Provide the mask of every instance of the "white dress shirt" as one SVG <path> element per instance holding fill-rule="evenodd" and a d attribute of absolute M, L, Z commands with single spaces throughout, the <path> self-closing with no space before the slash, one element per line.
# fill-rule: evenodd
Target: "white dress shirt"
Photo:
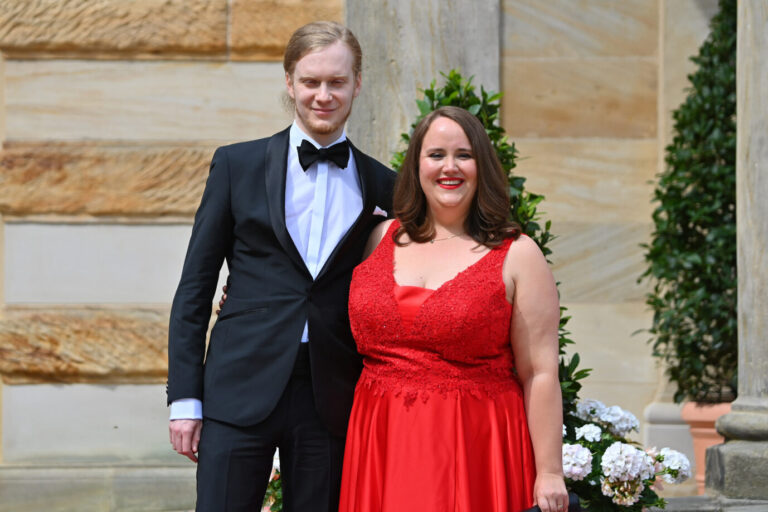
<path fill-rule="evenodd" d="M 331 253 L 361 213 L 363 204 L 360 181 L 351 149 L 347 167 L 343 170 L 330 161 L 317 161 L 304 172 L 299 162 L 297 149 L 304 138 L 318 148 L 323 147 L 302 131 L 295 121 L 290 128 L 285 195 L 285 220 L 287 229 L 310 274 L 316 278 Z M 197 399 L 188 398 L 173 401 L 170 410 L 170 419 L 202 419 L 202 402 Z M 308 326 L 306 322 L 300 342 L 308 342 Z M 344 131 L 330 146 L 347 139 Z"/>

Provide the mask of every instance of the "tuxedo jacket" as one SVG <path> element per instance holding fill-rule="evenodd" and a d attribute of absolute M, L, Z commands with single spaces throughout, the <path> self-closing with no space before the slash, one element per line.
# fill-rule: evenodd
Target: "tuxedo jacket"
<path fill-rule="evenodd" d="M 173 301 L 169 330 L 168 402 L 184 398 L 202 399 L 204 416 L 240 426 L 254 425 L 266 418 L 275 407 L 291 375 L 305 322 L 308 326 L 311 375 L 317 412 L 330 431 L 337 435 L 345 434 L 355 386 L 362 366 L 349 326 L 347 302 L 352 270 L 360 262 L 368 236 L 375 225 L 386 218 L 373 212 L 377 207 L 390 213 L 395 173 L 351 145 L 360 179 L 363 207 L 361 214 L 336 246 L 315 279 L 309 273 L 285 225 L 285 190 L 289 136 L 288 128 L 268 138 L 221 147 L 214 154 L 206 187 L 195 219 L 179 285 Z M 211 332 L 206 352 L 206 336 L 220 268 L 226 258 L 229 271 L 227 298 Z"/>

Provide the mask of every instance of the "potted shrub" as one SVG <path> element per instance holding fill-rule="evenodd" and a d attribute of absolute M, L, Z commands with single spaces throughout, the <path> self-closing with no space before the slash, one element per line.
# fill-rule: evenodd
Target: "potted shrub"
<path fill-rule="evenodd" d="M 650 330 L 654 356 L 664 361 L 668 378 L 677 387 L 673 399 L 679 403 L 684 401 L 683 418 L 697 423 L 692 427 L 700 492 L 703 492 L 704 450 L 698 435 L 703 432 L 709 444 L 723 442 L 714 430 L 714 420 L 729 410 L 737 389 L 737 305 L 735 179 L 736 137 L 736 0 L 720 0 L 718 13 L 712 20 L 710 34 L 693 60 L 699 68 L 688 77 L 691 83 L 686 100 L 674 113 L 674 138 L 666 150 L 666 170 L 659 175 L 654 195 L 657 206 L 653 214 L 654 230 L 649 244 L 645 245 L 648 268 L 641 277 L 654 283 L 646 301 L 653 311 L 653 324 Z M 702 421 L 711 423 L 711 431 L 706 434 Z"/>

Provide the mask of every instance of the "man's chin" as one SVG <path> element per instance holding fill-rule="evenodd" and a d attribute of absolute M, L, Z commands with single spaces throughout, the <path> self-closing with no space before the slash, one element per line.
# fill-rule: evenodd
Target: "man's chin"
<path fill-rule="evenodd" d="M 343 127 L 343 123 L 341 123 L 330 121 L 315 120 L 309 124 L 308 128 L 314 133 L 322 135 L 326 135 L 331 134 Z"/>

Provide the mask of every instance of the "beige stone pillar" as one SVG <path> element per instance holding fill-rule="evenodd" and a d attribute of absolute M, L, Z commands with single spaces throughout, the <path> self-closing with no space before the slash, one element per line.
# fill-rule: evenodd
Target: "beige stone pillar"
<path fill-rule="evenodd" d="M 428 86 L 432 79 L 440 79 L 439 73 L 458 67 L 465 76 L 474 75 L 473 83 L 495 91 L 499 91 L 501 9 L 499 0 L 478 0 L 470 2 L 463 0 L 382 0 L 375 2 L 348 1 L 346 5 L 346 23 L 359 39 L 363 50 L 363 89 L 356 102 L 349 124 L 350 137 L 360 148 L 386 163 L 394 151 L 401 149 L 400 134 L 407 131 L 418 113 L 415 100 L 422 97 L 419 90 Z"/>
<path fill-rule="evenodd" d="M 740 0 L 738 4 L 737 80 L 737 219 L 739 356 L 738 369 L 739 380 L 738 395 L 731 412 L 718 420 L 717 429 L 726 439 L 726 443 L 710 448 L 707 453 L 707 487 L 728 498 L 747 498 L 768 500 L 768 488 L 765 484 L 768 473 L 768 256 L 765 251 L 768 246 L 768 108 L 768 21 L 768 4 L 763 0 Z"/>

